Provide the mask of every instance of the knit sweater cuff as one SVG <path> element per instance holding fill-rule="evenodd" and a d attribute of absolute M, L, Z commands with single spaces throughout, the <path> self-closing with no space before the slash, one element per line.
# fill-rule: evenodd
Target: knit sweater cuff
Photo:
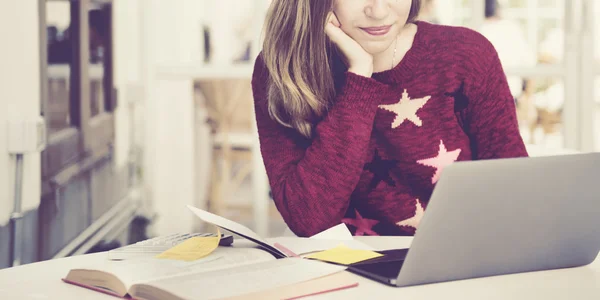
<path fill-rule="evenodd" d="M 373 79 L 350 72 L 346 72 L 346 81 L 338 96 L 338 100 L 348 106 L 359 110 L 372 109 L 376 108 L 376 103 L 379 102 L 387 90 L 388 86 Z"/>

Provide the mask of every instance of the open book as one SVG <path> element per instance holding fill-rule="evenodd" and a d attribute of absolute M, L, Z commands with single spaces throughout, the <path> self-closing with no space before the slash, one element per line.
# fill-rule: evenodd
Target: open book
<path fill-rule="evenodd" d="M 151 258 L 117 261 L 105 261 L 95 266 L 71 270 L 63 280 L 66 282 L 120 297 L 149 300 L 159 300 L 224 299 L 303 282 L 327 276 L 344 270 L 344 267 L 299 258 L 277 259 L 267 252 L 252 248 L 220 247 L 208 257 L 195 262 L 186 262 Z"/>
<path fill-rule="evenodd" d="M 337 246 L 341 241 L 322 239 L 281 238 L 267 241 L 243 225 L 193 207 L 189 207 L 198 217 L 207 222 L 229 231 L 255 243 L 258 247 L 219 247 L 209 255 L 201 259 L 190 262 L 149 257 L 121 261 L 103 260 L 94 265 L 72 269 L 62 281 L 120 297 L 148 300 L 161 299 L 171 300 L 204 299 L 224 299 L 261 292 L 325 277 L 345 270 L 346 267 L 296 257 L 301 254 L 324 250 Z M 345 240 L 344 244 L 360 249 L 370 249 L 370 247 L 355 240 Z M 330 286 L 331 290 L 355 286 L 356 283 L 347 282 L 342 286 Z M 340 281 L 330 281 L 334 283 L 339 285 Z"/>

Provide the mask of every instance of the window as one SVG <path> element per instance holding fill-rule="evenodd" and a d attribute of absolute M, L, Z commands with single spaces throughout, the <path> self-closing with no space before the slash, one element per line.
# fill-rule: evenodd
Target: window
<path fill-rule="evenodd" d="M 42 154 L 42 178 L 44 195 L 53 191 L 55 185 L 62 185 L 89 166 L 110 154 L 114 136 L 114 122 L 113 113 L 116 103 L 112 72 L 112 0 L 40 0 L 40 23 L 42 74 L 42 114 L 45 118 L 48 134 L 48 146 Z"/>
<path fill-rule="evenodd" d="M 600 13 L 598 0 L 571 1 L 567 0 L 499 0 L 499 16 L 486 21 L 484 14 L 485 0 L 445 0 L 436 2 L 437 19 L 446 24 L 467 26 L 481 32 L 492 41 L 498 51 L 514 95 L 518 100 L 518 111 L 523 134 L 526 142 L 548 148 L 567 148 L 585 151 L 600 150 L 600 34 L 600 20 L 594 17 Z"/>

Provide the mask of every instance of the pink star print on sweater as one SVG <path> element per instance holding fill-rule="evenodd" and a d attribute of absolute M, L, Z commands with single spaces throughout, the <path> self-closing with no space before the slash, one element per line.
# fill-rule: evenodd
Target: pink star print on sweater
<path fill-rule="evenodd" d="M 357 229 L 354 235 L 359 236 L 366 234 L 375 236 L 379 235 L 371 229 L 380 221 L 363 218 L 357 210 L 355 210 L 355 218 L 346 218 L 341 221 L 348 225 L 354 226 Z"/>
<path fill-rule="evenodd" d="M 424 209 L 422 205 L 419 200 L 420 199 L 416 199 L 415 215 L 412 217 L 408 219 L 406 219 L 397 223 L 398 226 L 408 226 L 413 228 L 416 230 L 424 214 Z"/>
<path fill-rule="evenodd" d="M 436 169 L 436 170 L 432 178 L 432 183 L 436 183 L 438 180 L 444 167 L 448 166 L 457 160 L 460 154 L 461 149 L 456 149 L 452 151 L 448 152 L 443 142 L 444 141 L 440 141 L 439 149 L 438 153 L 436 157 L 420 160 L 419 159 L 418 163 L 423 165 L 432 167 Z"/>

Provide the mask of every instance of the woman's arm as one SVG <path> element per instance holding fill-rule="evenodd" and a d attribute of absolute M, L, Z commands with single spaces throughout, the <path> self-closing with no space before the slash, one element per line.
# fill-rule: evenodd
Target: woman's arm
<path fill-rule="evenodd" d="M 519 157 L 528 157 L 527 151 L 519 130 L 515 101 L 508 86 L 507 79 L 495 49 L 488 40 L 482 37 L 481 55 L 478 56 L 478 60 L 474 69 L 473 78 L 467 95 L 470 100 L 469 107 L 469 129 L 472 141 L 474 160 Z"/>
<path fill-rule="evenodd" d="M 365 162 L 366 154 L 379 99 L 387 87 L 372 79 L 347 72 L 346 81 L 338 94 L 334 105 L 330 109 L 324 119 L 315 126 L 315 134 L 309 147 L 303 147 L 298 143 L 299 135 L 292 130 L 281 125 L 270 118 L 267 108 L 267 90 L 268 72 L 260 55 L 256 62 L 252 81 L 256 118 L 262 154 L 275 203 L 284 220 L 293 232 L 299 236 L 310 236 L 341 223 L 349 204 L 349 199 L 357 184 Z"/>

